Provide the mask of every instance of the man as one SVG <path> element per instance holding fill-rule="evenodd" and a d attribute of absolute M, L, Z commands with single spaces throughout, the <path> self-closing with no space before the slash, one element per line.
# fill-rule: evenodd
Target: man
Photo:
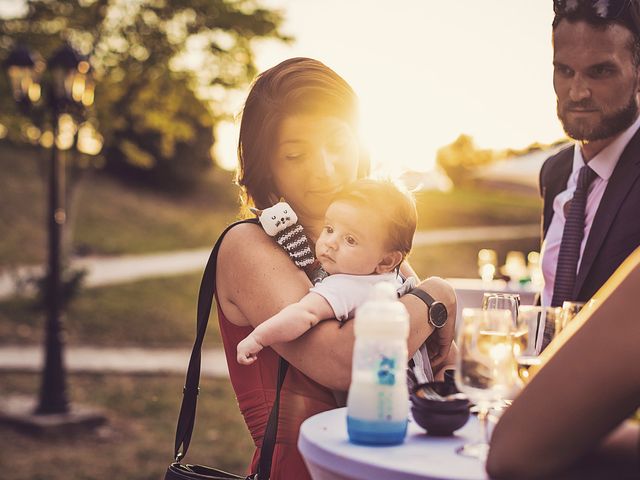
<path fill-rule="evenodd" d="M 541 193 L 544 201 L 543 224 L 542 268 L 545 282 L 541 300 L 543 305 L 561 306 L 564 300 L 586 301 L 600 288 L 622 262 L 640 243 L 640 128 L 639 107 L 640 70 L 640 0 L 554 0 L 553 42 L 554 50 L 554 87 L 557 98 L 557 113 L 567 135 L 576 140 L 576 144 L 547 159 L 540 172 Z"/>

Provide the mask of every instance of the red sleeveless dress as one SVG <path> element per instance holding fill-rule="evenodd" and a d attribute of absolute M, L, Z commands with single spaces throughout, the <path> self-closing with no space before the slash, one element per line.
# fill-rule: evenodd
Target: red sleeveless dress
<path fill-rule="evenodd" d="M 248 366 L 238 364 L 236 360 L 236 348 L 238 343 L 252 331 L 252 327 L 240 327 L 228 321 L 217 302 L 220 330 L 231 380 L 241 413 L 257 447 L 250 466 L 250 473 L 256 473 L 264 432 L 275 397 L 278 368 L 278 355 L 269 347 L 261 351 L 256 362 Z M 272 463 L 272 480 L 306 480 L 311 478 L 297 447 L 297 442 L 300 425 L 306 419 L 315 414 L 335 408 L 337 404 L 331 391 L 309 378 L 290 364 L 281 392 L 278 430 Z"/>

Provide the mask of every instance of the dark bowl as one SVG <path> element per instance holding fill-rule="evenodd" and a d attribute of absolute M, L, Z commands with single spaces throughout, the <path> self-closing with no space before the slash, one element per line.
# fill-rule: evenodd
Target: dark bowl
<path fill-rule="evenodd" d="M 431 382 L 416 386 L 410 396 L 412 414 L 416 423 L 427 431 L 428 435 L 441 436 L 448 436 L 466 424 L 470 414 L 470 402 L 465 398 L 457 398 L 451 399 L 443 398 L 449 395 L 460 393 L 452 382 Z M 435 399 L 423 397 L 425 391 L 439 394 L 442 398 Z"/>

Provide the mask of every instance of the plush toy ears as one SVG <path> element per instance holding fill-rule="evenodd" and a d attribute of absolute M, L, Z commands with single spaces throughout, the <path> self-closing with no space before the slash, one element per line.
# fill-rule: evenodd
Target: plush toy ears
<path fill-rule="evenodd" d="M 258 217 L 260 217 L 263 211 L 263 210 L 258 209 L 253 207 L 249 207 L 249 210 Z"/>

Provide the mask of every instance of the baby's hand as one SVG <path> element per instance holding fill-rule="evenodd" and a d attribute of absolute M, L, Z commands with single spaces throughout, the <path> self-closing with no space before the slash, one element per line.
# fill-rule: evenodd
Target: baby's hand
<path fill-rule="evenodd" d="M 249 365 L 254 363 L 257 358 L 257 353 L 261 351 L 263 347 L 254 337 L 253 335 L 249 335 L 244 339 L 237 345 L 237 360 L 239 364 L 245 365 Z"/>

